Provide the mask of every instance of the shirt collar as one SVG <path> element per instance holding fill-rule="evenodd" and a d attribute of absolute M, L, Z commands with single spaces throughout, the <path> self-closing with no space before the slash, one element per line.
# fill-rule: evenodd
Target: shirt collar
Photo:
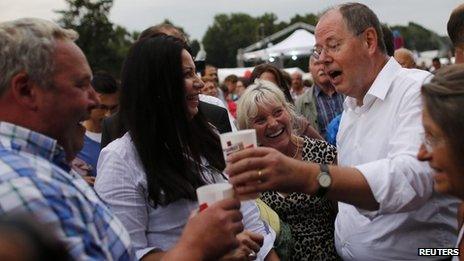
<path fill-rule="evenodd" d="M 316 96 L 320 96 L 319 95 L 321 91 L 320 87 L 318 85 L 314 84 L 313 85 L 314 93 Z"/>
<path fill-rule="evenodd" d="M 319 85 L 313 84 L 314 93 L 317 98 L 320 95 L 324 95 L 328 97 L 330 97 L 322 91 L 321 87 L 317 86 Z M 332 98 L 337 96 L 338 94 L 339 93 L 335 90 L 331 97 Z"/>
<path fill-rule="evenodd" d="M 388 92 L 391 87 L 397 73 L 399 73 L 402 67 L 392 56 L 389 59 L 377 76 L 366 94 L 363 99 L 363 106 L 370 104 L 376 99 L 385 100 L 386 96 Z M 355 98 L 351 97 L 346 97 L 344 104 L 344 108 L 356 109 L 357 104 Z"/>
<path fill-rule="evenodd" d="M 56 140 L 42 134 L 14 124 L 6 122 L 0 122 L 0 142 L 1 146 L 20 152 L 25 152 L 42 157 L 61 166 L 65 161 L 65 153 L 63 148 L 59 145 L 58 145 Z"/>

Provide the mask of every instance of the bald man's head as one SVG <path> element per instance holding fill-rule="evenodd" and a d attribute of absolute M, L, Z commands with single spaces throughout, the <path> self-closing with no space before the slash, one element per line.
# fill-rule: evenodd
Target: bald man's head
<path fill-rule="evenodd" d="M 413 53 L 409 50 L 405 48 L 401 48 L 394 51 L 394 57 L 400 65 L 404 68 L 416 68 L 416 65 Z"/>

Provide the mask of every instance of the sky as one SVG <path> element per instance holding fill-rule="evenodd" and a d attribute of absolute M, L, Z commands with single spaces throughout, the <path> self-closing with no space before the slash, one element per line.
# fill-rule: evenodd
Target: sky
<path fill-rule="evenodd" d="M 275 13 L 280 21 L 287 21 L 296 14 L 319 13 L 329 7 L 347 1 L 323 0 L 114 0 L 110 16 L 112 22 L 123 26 L 131 31 L 135 30 L 140 31 L 150 26 L 161 22 L 166 18 L 176 25 L 181 26 L 194 39 L 202 39 L 208 27 L 212 25 L 216 14 L 222 13 L 226 14 L 240 12 L 256 16 L 269 12 Z M 463 2 L 459 0 L 360 0 L 369 7 L 378 15 L 380 21 L 389 25 L 406 25 L 411 21 L 419 24 L 441 35 L 446 35 L 446 23 L 453 8 Z M 4 21 L 24 17 L 37 17 L 55 20 L 59 17 L 52 11 L 66 8 L 65 0 L 0 0 L 0 21 Z"/>

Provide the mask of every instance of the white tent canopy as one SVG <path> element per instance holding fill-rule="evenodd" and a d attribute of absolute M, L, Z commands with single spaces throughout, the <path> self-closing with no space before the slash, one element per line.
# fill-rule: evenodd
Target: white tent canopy
<path fill-rule="evenodd" d="M 247 60 L 257 59 L 266 60 L 270 57 L 289 56 L 309 55 L 315 43 L 315 39 L 314 35 L 306 30 L 302 29 L 298 29 L 292 33 L 292 34 L 282 41 L 270 47 L 263 49 L 246 53 L 244 53 L 244 59 Z"/>

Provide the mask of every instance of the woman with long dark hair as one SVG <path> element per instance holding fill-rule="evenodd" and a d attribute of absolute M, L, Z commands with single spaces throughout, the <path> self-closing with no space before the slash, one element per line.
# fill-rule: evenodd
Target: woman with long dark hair
<path fill-rule="evenodd" d="M 98 166 L 99 176 L 96 181 L 95 189 L 128 229 L 139 259 L 149 253 L 167 251 L 176 243 L 190 215 L 198 206 L 195 190 L 200 186 L 210 183 L 227 182 L 222 172 L 225 167 L 218 135 L 214 128 L 209 124 L 198 110 L 199 94 L 203 84 L 195 72 L 195 65 L 186 45 L 180 40 L 170 36 L 160 34 L 138 40 L 131 48 L 122 69 L 122 88 L 120 108 L 121 118 L 128 131 L 123 137 L 114 141 L 102 150 Z M 265 225 L 259 218 L 259 212 L 253 203 L 243 202 L 242 207 L 245 229 L 264 235 L 264 243 L 258 254 L 258 258 L 264 258 L 271 250 L 275 235 L 267 232 Z M 247 257 L 260 247 L 253 240 L 259 241 L 260 235 L 245 231 L 244 241 L 249 245 L 243 244 L 234 254 Z"/>

